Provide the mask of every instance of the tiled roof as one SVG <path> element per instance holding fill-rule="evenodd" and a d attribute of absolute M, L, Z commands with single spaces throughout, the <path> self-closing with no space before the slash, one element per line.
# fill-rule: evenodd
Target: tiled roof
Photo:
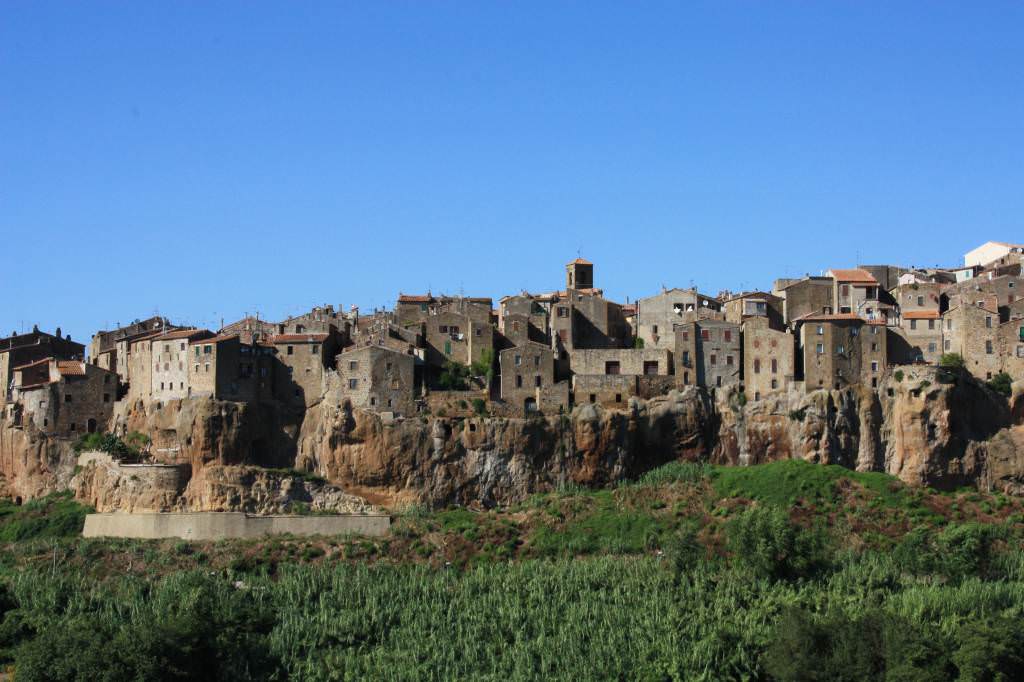
<path fill-rule="evenodd" d="M 59 360 L 57 363 L 57 369 L 62 376 L 85 376 L 86 374 L 85 363 L 80 361 Z"/>
<path fill-rule="evenodd" d="M 570 262 L 566 265 L 591 265 L 594 263 L 581 258 L 577 258 Z"/>
<path fill-rule="evenodd" d="M 877 279 L 866 270 L 858 268 L 852 269 L 833 269 L 829 271 L 837 281 L 851 283 L 878 284 Z"/>
<path fill-rule="evenodd" d="M 424 303 L 433 301 L 434 297 L 430 295 L 410 295 L 400 294 L 398 298 L 398 302 L 403 303 Z"/>
<path fill-rule="evenodd" d="M 273 344 L 288 343 L 322 342 L 328 338 L 328 334 L 324 333 L 315 333 L 311 334 L 287 334 L 272 336 L 269 342 Z"/>
<path fill-rule="evenodd" d="M 920 311 L 908 311 L 902 314 L 902 317 L 906 319 L 939 319 L 941 316 L 938 311 L 924 310 Z"/>
<path fill-rule="evenodd" d="M 190 344 L 194 344 L 198 345 L 212 343 L 216 343 L 240 337 L 238 333 L 229 333 L 227 334 L 222 334 L 207 338 L 194 339 L 190 341 Z"/>
<path fill-rule="evenodd" d="M 203 329 L 189 328 L 191 329 L 182 329 L 170 331 L 159 335 L 156 340 L 190 339 L 204 334 L 210 336 L 214 335 L 209 330 Z"/>
<path fill-rule="evenodd" d="M 797 318 L 793 321 L 811 322 L 824 321 L 858 321 L 866 323 L 877 323 L 877 321 L 868 320 L 856 314 L 852 313 L 824 314 L 811 313 Z"/>

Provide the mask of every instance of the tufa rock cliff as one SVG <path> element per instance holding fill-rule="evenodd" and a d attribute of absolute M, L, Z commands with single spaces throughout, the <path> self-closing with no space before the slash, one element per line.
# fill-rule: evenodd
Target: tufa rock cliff
<path fill-rule="evenodd" d="M 297 504 L 313 509 L 359 511 L 366 503 L 392 507 L 410 503 L 482 505 L 506 504 L 569 483 L 596 487 L 635 477 L 666 462 L 681 459 L 745 465 L 790 458 L 890 473 L 910 484 L 947 488 L 967 484 L 1019 494 L 1024 491 L 1024 426 L 1016 426 L 1024 412 L 1024 397 L 1018 389 L 1009 402 L 967 376 L 945 383 L 935 369 L 905 368 L 876 389 L 852 388 L 839 391 L 790 392 L 747 404 L 737 392 L 710 393 L 693 387 L 645 401 L 632 398 L 622 411 L 581 404 L 569 415 L 534 419 L 412 417 L 400 420 L 357 410 L 329 396 L 303 413 L 290 413 L 274 405 L 223 402 L 210 399 L 172 401 L 161 406 L 138 403 L 122 406 L 109 427 L 116 432 L 140 431 L 151 436 L 153 463 L 174 465 L 174 477 L 162 470 L 161 477 L 115 463 L 89 462 L 75 474 L 76 455 L 68 443 L 6 425 L 0 430 L 0 469 L 12 494 L 28 498 L 71 486 L 79 497 L 104 510 L 242 510 L 263 513 L 287 511 Z M 262 467 L 292 468 L 315 474 L 326 481 L 271 471 Z"/>

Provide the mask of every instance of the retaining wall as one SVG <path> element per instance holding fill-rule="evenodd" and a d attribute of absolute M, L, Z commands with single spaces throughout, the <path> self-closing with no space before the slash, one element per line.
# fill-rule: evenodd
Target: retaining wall
<path fill-rule="evenodd" d="M 86 515 L 83 537 L 119 537 L 153 539 L 177 537 L 188 540 L 213 540 L 281 534 L 308 535 L 331 535 L 354 534 L 376 536 L 384 535 L 390 527 L 390 517 L 386 515 L 288 516 L 253 516 L 238 512 L 152 513 L 130 513 L 113 512 Z"/>

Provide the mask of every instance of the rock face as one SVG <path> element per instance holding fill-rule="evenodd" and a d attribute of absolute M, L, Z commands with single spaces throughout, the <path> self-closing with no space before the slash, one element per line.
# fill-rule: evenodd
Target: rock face
<path fill-rule="evenodd" d="M 299 503 L 313 509 L 359 511 L 366 502 L 394 507 L 408 503 L 503 505 L 568 483 L 598 486 L 633 477 L 670 460 L 685 459 L 744 465 L 791 458 L 894 474 L 909 484 L 948 487 L 970 484 L 1024 494 L 1024 426 L 1013 426 L 1024 414 L 1024 390 L 1018 386 L 1010 403 L 968 377 L 945 384 L 933 368 L 904 368 L 877 388 L 780 394 L 746 405 L 738 393 L 690 388 L 646 401 L 632 399 L 624 410 L 608 410 L 585 403 L 568 415 L 534 419 L 413 417 L 397 420 L 357 410 L 328 397 L 299 415 L 274 407 L 200 399 L 122 406 L 110 427 L 117 432 L 141 431 L 152 438 L 151 456 L 156 463 L 175 465 L 177 480 L 162 469 L 160 482 L 142 469 L 92 462 L 73 476 L 76 460 L 70 444 L 8 426 L 0 430 L 0 470 L 13 494 L 31 497 L 71 485 L 79 497 L 102 509 L 147 510 L 242 510 L 263 513 L 284 512 Z M 270 471 L 261 467 L 293 468 L 323 476 L 331 485 Z"/>

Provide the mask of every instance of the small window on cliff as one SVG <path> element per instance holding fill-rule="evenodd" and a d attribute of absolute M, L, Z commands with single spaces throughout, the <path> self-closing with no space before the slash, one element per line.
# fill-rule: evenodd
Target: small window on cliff
<path fill-rule="evenodd" d="M 478 429 L 476 424 L 471 422 L 469 425 L 469 430 L 470 432 L 474 432 Z"/>

